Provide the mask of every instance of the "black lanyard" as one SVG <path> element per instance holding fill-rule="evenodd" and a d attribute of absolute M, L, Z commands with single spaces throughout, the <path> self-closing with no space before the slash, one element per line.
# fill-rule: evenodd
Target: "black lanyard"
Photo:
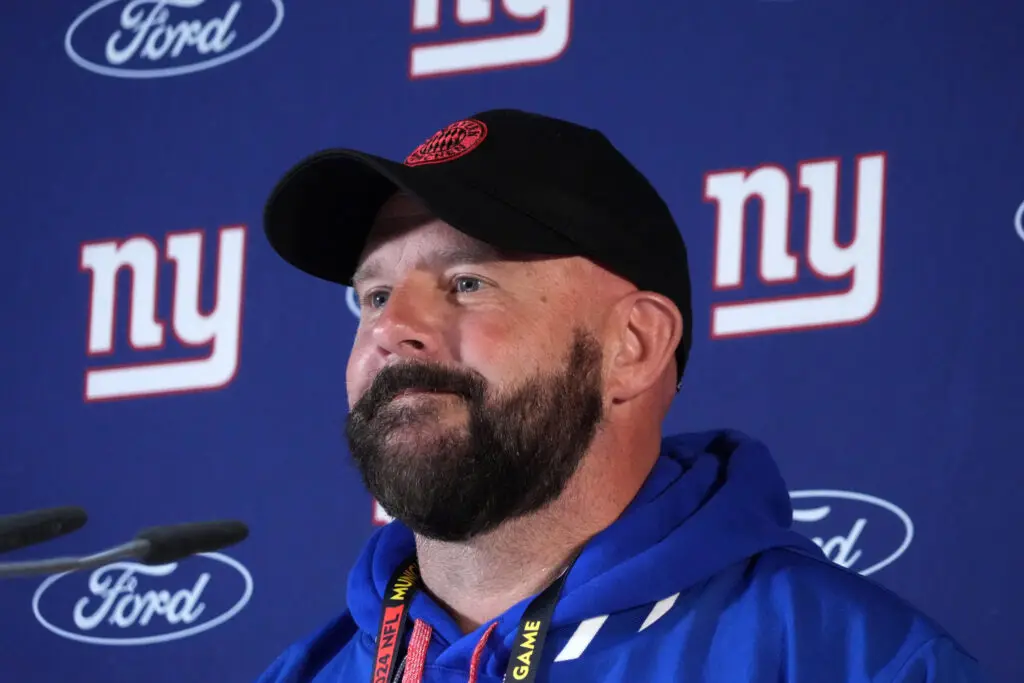
<path fill-rule="evenodd" d="M 397 664 L 397 655 L 406 630 L 409 606 L 420 581 L 418 566 L 414 558 L 410 558 L 401 564 L 391 577 L 385 592 L 372 674 L 370 683 L 390 683 Z M 504 680 L 508 682 L 533 682 L 553 612 L 568 574 L 568 569 L 529 604 L 520 620 Z"/>

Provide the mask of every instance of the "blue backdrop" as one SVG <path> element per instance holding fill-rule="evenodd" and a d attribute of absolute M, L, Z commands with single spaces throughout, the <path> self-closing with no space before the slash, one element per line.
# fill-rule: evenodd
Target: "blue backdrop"
<path fill-rule="evenodd" d="M 736 427 L 767 441 L 789 481 L 798 528 L 825 545 L 830 557 L 891 587 L 943 622 L 982 659 L 996 682 L 1023 680 L 1022 633 L 1024 378 L 1024 90 L 1024 9 L 1009 2 L 692 0 L 688 2 L 585 0 L 376 0 L 369 2 L 270 0 L 71 0 L 9 4 L 0 27 L 5 265 L 0 271 L 4 328 L 0 369 L 0 513 L 75 503 L 91 511 L 90 525 L 73 536 L 3 558 L 84 553 L 127 539 L 141 526 L 226 516 L 249 522 L 251 539 L 226 551 L 159 568 L 118 565 L 103 571 L 0 583 L 0 682 L 247 683 L 285 646 L 343 608 L 347 568 L 380 518 L 348 460 L 343 443 L 344 367 L 355 323 L 343 289 L 306 278 L 277 259 L 261 235 L 262 202 L 281 173 L 301 156 L 327 146 L 352 146 L 399 158 L 450 121 L 493 106 L 532 109 L 599 127 L 647 173 L 672 207 L 690 247 L 695 295 L 695 343 L 685 385 L 665 431 Z"/>

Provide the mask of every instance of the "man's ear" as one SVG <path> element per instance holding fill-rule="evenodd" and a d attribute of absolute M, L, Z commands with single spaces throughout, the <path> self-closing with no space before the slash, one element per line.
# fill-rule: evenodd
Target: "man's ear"
<path fill-rule="evenodd" d="M 614 357 L 609 360 L 609 370 L 606 385 L 612 399 L 616 401 L 624 401 L 635 397 L 661 381 L 666 371 L 673 367 L 676 349 L 681 340 L 684 322 L 678 309 L 671 300 L 655 292 L 637 291 L 631 293 L 617 304 L 618 341 Z"/>

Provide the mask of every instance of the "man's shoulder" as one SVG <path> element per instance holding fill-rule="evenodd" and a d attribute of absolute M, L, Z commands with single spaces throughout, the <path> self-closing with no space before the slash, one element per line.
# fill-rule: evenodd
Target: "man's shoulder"
<path fill-rule="evenodd" d="M 865 576 L 828 560 L 787 549 L 775 549 L 760 554 L 747 565 L 745 573 L 752 588 L 762 590 L 772 604 L 783 640 L 805 652 L 812 649 L 823 655 L 829 652 L 862 658 L 865 665 L 886 670 L 881 680 L 918 681 L 981 681 L 975 658 L 934 618 L 872 577 Z M 925 676 L 926 671 L 934 671 L 936 667 L 950 674 L 949 678 Z"/>
<path fill-rule="evenodd" d="M 786 548 L 777 548 L 760 553 L 747 564 L 745 572 L 752 582 L 762 585 L 769 591 L 776 604 L 797 610 L 818 606 L 822 608 L 819 616 L 826 624 L 829 619 L 868 619 L 894 623 L 919 622 L 923 633 L 933 636 L 948 635 L 941 625 L 907 600 L 872 577 L 862 575 L 854 570 L 834 563 L 823 556 L 818 557 Z"/>
<path fill-rule="evenodd" d="M 256 681 L 256 683 L 317 683 L 331 668 L 345 664 L 339 656 L 351 644 L 358 633 L 358 629 L 350 614 L 346 611 L 312 633 L 288 646 L 271 664 Z"/>

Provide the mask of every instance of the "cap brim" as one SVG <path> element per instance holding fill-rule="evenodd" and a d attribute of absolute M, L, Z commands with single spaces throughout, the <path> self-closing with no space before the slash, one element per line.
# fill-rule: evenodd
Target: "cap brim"
<path fill-rule="evenodd" d="M 271 193 L 264 210 L 264 229 L 271 246 L 286 262 L 311 275 L 332 282 L 349 285 L 378 212 L 398 189 L 414 196 L 437 217 L 462 232 L 502 250 L 558 255 L 577 254 L 576 248 L 556 231 L 475 186 L 471 179 L 462 177 L 445 163 L 413 168 L 391 160 L 350 149 L 335 149 L 317 153 L 296 164 L 277 184 Z"/>

